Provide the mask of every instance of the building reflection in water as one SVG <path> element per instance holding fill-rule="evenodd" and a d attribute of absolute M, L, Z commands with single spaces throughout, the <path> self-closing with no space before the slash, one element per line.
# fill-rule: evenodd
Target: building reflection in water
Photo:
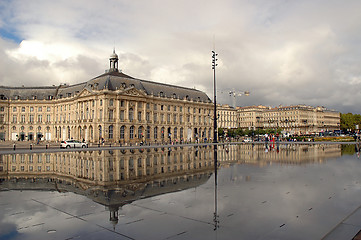
<path fill-rule="evenodd" d="M 109 220 L 115 225 L 118 221 L 118 211 L 124 205 L 141 198 L 145 198 L 163 194 L 198 187 L 206 182 L 214 172 L 214 182 L 215 186 L 214 197 L 215 202 L 214 217 L 214 231 L 219 227 L 217 188 L 217 169 L 235 164 L 250 164 L 262 167 L 271 164 L 296 164 L 321 163 L 328 159 L 341 156 L 341 145 L 336 144 L 330 145 L 317 144 L 311 145 L 280 144 L 282 145 L 241 144 L 243 145 L 220 145 L 216 151 L 212 146 L 198 147 L 159 148 L 121 151 L 120 150 L 108 151 L 69 152 L 30 154 L 0 155 L 0 190 L 44 190 L 64 192 L 72 192 L 84 195 L 96 202 L 105 206 L 109 211 Z"/>

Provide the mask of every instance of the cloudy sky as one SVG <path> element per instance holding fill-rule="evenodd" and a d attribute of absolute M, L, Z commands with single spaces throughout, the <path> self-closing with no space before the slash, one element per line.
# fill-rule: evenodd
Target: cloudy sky
<path fill-rule="evenodd" d="M 119 56 L 119 65 L 123 72 L 134 77 L 149 80 L 199 89 L 206 92 L 213 100 L 213 75 L 211 67 L 211 51 L 215 47 L 218 57 L 217 78 L 218 102 L 232 104 L 232 99 L 229 95 L 229 91 L 236 92 L 236 106 L 261 105 L 273 106 L 299 104 L 322 106 L 342 112 L 361 113 L 361 0 L 225 0 L 221 1 L 199 0 L 180 0 L 176 1 L 158 0 L 104 0 L 100 1 L 68 0 L 47 1 L 43 0 L 0 0 L 0 85 L 13 86 L 38 86 L 65 83 L 71 84 L 84 82 L 103 73 L 109 66 L 108 59 L 114 47 Z M 251 91 L 250 96 L 237 96 L 244 91 Z"/>

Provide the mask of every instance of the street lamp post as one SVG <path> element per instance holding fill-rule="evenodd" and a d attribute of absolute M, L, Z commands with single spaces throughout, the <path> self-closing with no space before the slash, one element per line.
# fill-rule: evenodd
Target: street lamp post
<path fill-rule="evenodd" d="M 214 137 L 213 141 L 214 145 L 214 151 L 213 149 L 214 154 L 214 158 L 215 182 L 215 208 L 213 222 L 214 220 L 214 230 L 216 231 L 219 227 L 219 220 L 217 204 L 217 169 L 218 165 L 217 160 L 217 115 L 216 94 L 216 72 L 215 70 L 217 65 L 216 60 L 217 62 L 217 58 L 216 58 L 218 54 L 213 50 L 212 53 L 212 64 L 213 74 L 214 94 L 214 116 L 213 120 L 214 126 Z"/>
<path fill-rule="evenodd" d="M 218 54 L 214 51 L 212 51 L 212 62 L 213 76 L 214 94 L 214 123 L 214 136 L 213 143 L 217 143 L 217 113 L 216 96 L 216 67 L 218 64 L 216 63 L 217 59 L 218 58 L 216 58 Z"/>

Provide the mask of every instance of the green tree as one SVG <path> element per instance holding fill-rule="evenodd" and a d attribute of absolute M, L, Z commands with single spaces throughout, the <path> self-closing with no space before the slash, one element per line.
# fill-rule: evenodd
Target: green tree
<path fill-rule="evenodd" d="M 218 137 L 223 137 L 225 133 L 223 128 L 218 128 Z"/>
<path fill-rule="evenodd" d="M 350 129 L 353 131 L 355 130 L 357 124 L 360 128 L 361 126 L 361 115 L 359 114 L 354 114 L 350 113 L 342 114 L 341 112 L 340 119 L 340 129 L 344 131 L 346 131 Z"/>
<path fill-rule="evenodd" d="M 240 128 L 237 128 L 235 131 L 236 136 L 244 136 L 245 135 L 244 131 Z"/>

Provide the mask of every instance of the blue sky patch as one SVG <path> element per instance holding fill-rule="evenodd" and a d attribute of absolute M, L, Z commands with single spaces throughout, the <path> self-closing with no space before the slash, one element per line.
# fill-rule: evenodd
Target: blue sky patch
<path fill-rule="evenodd" d="M 10 31 L 3 28 L 0 28 L 0 36 L 3 38 L 11 40 L 16 43 L 20 44 L 23 39 L 22 39 L 17 35 L 15 31 Z"/>

